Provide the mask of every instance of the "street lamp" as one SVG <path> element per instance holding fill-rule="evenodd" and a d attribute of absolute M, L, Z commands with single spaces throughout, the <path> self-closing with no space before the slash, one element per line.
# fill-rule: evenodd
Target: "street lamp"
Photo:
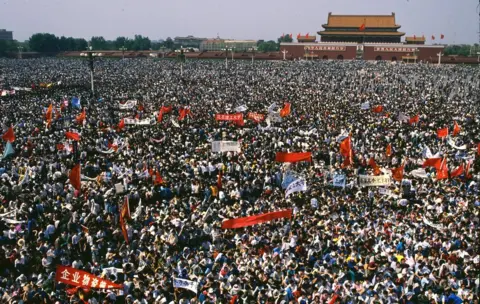
<path fill-rule="evenodd" d="M 257 51 L 257 47 L 255 46 L 248 49 L 252 52 L 252 66 L 254 63 L 255 52 Z"/>
<path fill-rule="evenodd" d="M 443 55 L 440 51 L 437 55 L 438 57 L 438 66 L 440 66 L 441 62 L 441 58 L 444 54 Z"/>
<path fill-rule="evenodd" d="M 231 48 L 232 62 L 234 61 L 234 55 L 235 47 L 233 47 Z"/>
<path fill-rule="evenodd" d="M 98 54 L 92 52 L 92 46 L 89 46 L 88 49 L 88 54 L 90 71 L 91 81 L 91 87 L 93 97 L 95 95 L 94 86 L 94 57 L 98 56 Z"/>
<path fill-rule="evenodd" d="M 162 58 L 165 58 L 165 51 L 166 47 L 164 46 L 163 45 L 160 49 L 162 52 Z"/>
<path fill-rule="evenodd" d="M 18 55 L 19 59 L 22 59 L 22 53 L 23 47 L 21 46 L 16 47 L 18 48 L 18 53 L 19 51 Z"/>
<path fill-rule="evenodd" d="M 118 49 L 121 51 L 122 51 L 122 60 L 124 60 L 124 52 L 128 49 L 124 46 L 122 46 L 122 47 Z"/>
<path fill-rule="evenodd" d="M 227 70 L 228 68 L 228 51 L 233 51 L 233 48 L 229 48 L 227 45 L 224 49 L 221 50 L 225 51 L 225 66 Z M 232 61 L 233 59 L 233 53 L 232 55 Z"/>

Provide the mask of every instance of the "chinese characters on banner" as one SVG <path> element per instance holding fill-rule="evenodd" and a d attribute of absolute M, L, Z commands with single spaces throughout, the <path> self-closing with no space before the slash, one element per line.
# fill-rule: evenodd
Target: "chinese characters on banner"
<path fill-rule="evenodd" d="M 187 280 L 185 279 L 173 278 L 173 284 L 174 288 L 182 288 L 190 290 L 197 294 L 198 291 L 198 283 L 193 281 Z"/>
<path fill-rule="evenodd" d="M 123 286 L 101 278 L 87 272 L 70 267 L 64 266 L 57 266 L 55 278 L 56 281 L 70 285 L 87 288 L 110 289 L 123 289 Z"/>
<path fill-rule="evenodd" d="M 375 47 L 374 50 L 376 52 L 401 52 L 410 53 L 414 53 L 416 49 L 415 48 L 403 47 Z"/>
<path fill-rule="evenodd" d="M 235 114 L 215 114 L 215 119 L 218 121 L 238 121 L 243 120 L 243 114 L 239 113 Z"/>
<path fill-rule="evenodd" d="M 304 49 L 308 51 L 346 51 L 346 47 L 344 46 L 305 46 Z"/>
<path fill-rule="evenodd" d="M 241 147 L 239 142 L 235 141 L 213 141 L 212 144 L 212 152 L 237 152 L 241 152 Z"/>
<path fill-rule="evenodd" d="M 253 120 L 258 123 L 263 121 L 265 119 L 265 115 L 263 114 L 251 112 L 249 114 L 248 112 L 247 118 Z"/>
<path fill-rule="evenodd" d="M 368 187 L 389 186 L 391 183 L 391 177 L 387 175 L 377 176 L 376 176 L 359 175 L 359 186 L 362 187 Z"/>

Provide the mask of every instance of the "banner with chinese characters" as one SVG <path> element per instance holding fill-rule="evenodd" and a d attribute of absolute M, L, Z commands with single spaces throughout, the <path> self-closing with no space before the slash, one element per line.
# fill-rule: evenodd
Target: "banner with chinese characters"
<path fill-rule="evenodd" d="M 391 177 L 387 175 L 378 176 L 360 175 L 359 176 L 359 186 L 362 187 L 372 187 L 385 186 L 389 186 L 391 183 Z"/>
<path fill-rule="evenodd" d="M 230 152 L 228 151 L 235 152 L 241 152 L 241 149 L 240 142 L 234 141 L 213 141 L 212 144 L 212 152 Z"/>
<path fill-rule="evenodd" d="M 308 51 L 346 51 L 346 46 L 305 46 L 304 49 Z"/>
<path fill-rule="evenodd" d="M 64 266 L 57 266 L 55 280 L 62 283 L 75 286 L 87 288 L 110 289 L 123 289 L 123 286 L 101 278 L 87 272 L 70 267 Z"/>
<path fill-rule="evenodd" d="M 416 50 L 416 48 L 406 47 L 374 47 L 374 51 L 377 52 L 397 52 L 414 53 Z"/>
<path fill-rule="evenodd" d="M 218 121 L 238 121 L 243 120 L 243 114 L 239 113 L 235 114 L 215 114 L 215 119 Z"/>
<path fill-rule="evenodd" d="M 177 278 L 173 278 L 173 284 L 174 288 L 182 288 L 190 290 L 197 294 L 198 291 L 198 283 L 190 280 L 183 279 Z"/>

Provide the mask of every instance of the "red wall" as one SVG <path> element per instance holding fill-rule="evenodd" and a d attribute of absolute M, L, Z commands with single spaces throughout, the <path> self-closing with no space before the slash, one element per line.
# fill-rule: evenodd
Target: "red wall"
<path fill-rule="evenodd" d="M 356 58 L 356 46 L 346 46 L 346 51 L 323 51 L 317 50 L 309 51 L 309 55 L 312 52 L 319 57 L 314 57 L 314 59 L 321 59 L 326 56 L 330 59 L 337 59 L 338 55 L 342 55 L 344 60 L 352 60 Z M 305 52 L 304 45 L 300 44 L 298 45 L 291 45 L 281 46 L 280 51 L 285 50 L 289 52 L 286 54 L 287 60 L 289 56 L 297 59 L 304 58 Z"/>

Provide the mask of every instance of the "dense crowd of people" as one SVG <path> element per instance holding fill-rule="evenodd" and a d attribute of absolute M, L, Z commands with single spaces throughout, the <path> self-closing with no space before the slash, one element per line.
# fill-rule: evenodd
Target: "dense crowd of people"
<path fill-rule="evenodd" d="M 182 65 L 177 61 L 145 59 L 95 61 L 95 95 L 91 94 L 89 67 L 85 60 L 56 59 L 0 60 L 1 89 L 5 92 L 0 98 L 0 120 L 3 135 L 12 127 L 15 137 L 10 147 L 2 140 L 0 170 L 0 303 L 231 303 L 285 304 L 290 303 L 479 303 L 480 281 L 480 213 L 478 144 L 480 140 L 480 71 L 478 67 L 357 61 L 233 62 L 226 69 L 223 61 L 188 61 Z M 79 288 L 57 281 L 56 270 L 60 265 L 72 267 L 121 285 L 122 289 L 102 288 Z M 236 229 L 222 229 L 222 221 L 292 208 L 292 217 Z M 360 187 L 358 175 L 390 175 L 402 166 L 403 178 L 392 178 L 392 184 L 380 187 Z M 276 152 L 312 152 L 312 162 L 283 163 L 275 161 Z M 212 152 L 212 141 L 240 141 L 241 152 Z M 289 182 L 298 178 L 306 179 L 307 190 L 284 196 Z M 226 114 L 244 112 L 244 123 L 215 121 L 215 114 Z M 81 189 L 75 189 L 69 177 L 75 165 L 80 164 L 82 178 Z M 350 164 L 339 148 L 344 139 L 351 139 L 352 152 Z M 442 158 L 442 168 L 422 167 L 426 159 Z M 175 278 L 190 282 L 187 289 L 173 286 Z M 277 111 L 289 103 L 292 111 L 279 118 Z M 123 221 L 122 213 L 127 199 L 131 215 Z M 248 113 L 264 114 L 266 119 L 248 120 Z M 439 138 L 436 130 L 449 128 L 449 137 Z M 151 122 L 139 125 L 125 123 L 125 118 Z M 79 141 L 66 138 L 65 132 L 78 133 Z M 451 172 L 448 178 L 439 178 L 440 168 Z M 343 186 L 333 182 L 337 176 L 346 177 Z M 50 123 L 46 117 L 50 104 L 54 108 Z M 462 166 L 462 173 L 452 178 L 451 173 Z M 85 120 L 77 120 L 84 110 Z"/>

